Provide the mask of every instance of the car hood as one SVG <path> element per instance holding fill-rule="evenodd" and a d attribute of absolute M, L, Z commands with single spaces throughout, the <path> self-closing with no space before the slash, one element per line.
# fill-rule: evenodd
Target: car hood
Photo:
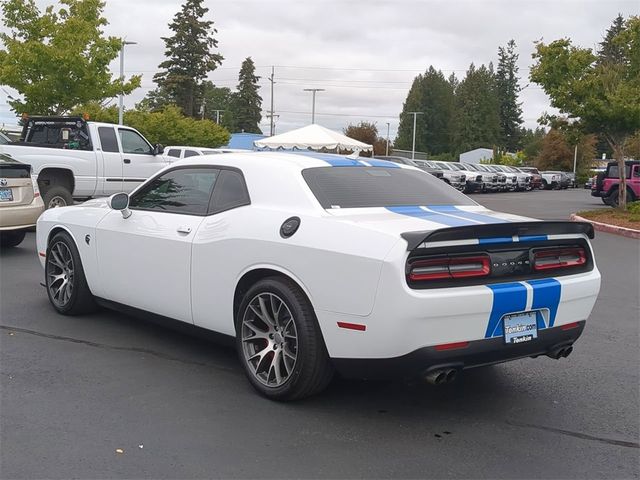
<path fill-rule="evenodd" d="M 414 231 L 433 231 L 446 228 L 533 221 L 538 220 L 511 214 L 493 211 L 477 205 L 433 205 L 431 206 L 408 206 L 365 208 L 331 209 L 326 211 L 337 220 L 380 232 L 398 236 L 403 233 Z"/>

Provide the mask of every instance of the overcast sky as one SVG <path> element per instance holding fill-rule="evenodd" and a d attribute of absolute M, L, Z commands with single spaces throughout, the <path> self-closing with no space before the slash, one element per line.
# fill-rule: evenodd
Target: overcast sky
<path fill-rule="evenodd" d="M 518 45 L 521 85 L 526 87 L 534 40 L 548 41 L 569 36 L 578 46 L 595 47 L 618 12 L 626 16 L 640 13 L 640 0 L 447 0 L 205 0 L 209 18 L 215 21 L 219 52 L 225 57 L 222 66 L 209 76 L 216 85 L 235 88 L 239 68 L 243 59 L 251 55 L 261 78 L 263 110 L 269 110 L 270 95 L 267 77 L 275 65 L 275 88 L 276 134 L 311 123 L 311 94 L 303 88 L 325 88 L 316 99 L 316 123 L 338 130 L 361 120 L 376 122 L 383 137 L 389 121 L 392 139 L 397 131 L 399 113 L 414 76 L 432 65 L 448 74 L 454 71 L 460 79 L 472 61 L 477 64 L 497 61 L 497 48 L 513 37 Z M 164 44 L 160 37 L 170 35 L 168 24 L 181 5 L 179 0 L 106 0 L 105 15 L 109 22 L 106 33 L 138 42 L 126 50 L 126 74 L 143 74 L 142 87 L 126 99 L 126 105 L 131 107 L 153 87 L 152 77 L 163 58 Z M 531 84 L 521 93 L 526 127 L 534 127 L 542 112 L 549 109 L 548 99 L 536 84 Z M 7 121 L 6 94 L 0 89 L 0 122 Z M 263 117 L 261 128 L 268 134 L 269 122 Z M 50 5 L 54 0 L 35 0 L 39 6 Z M 111 65 L 117 75 L 118 62 Z"/>

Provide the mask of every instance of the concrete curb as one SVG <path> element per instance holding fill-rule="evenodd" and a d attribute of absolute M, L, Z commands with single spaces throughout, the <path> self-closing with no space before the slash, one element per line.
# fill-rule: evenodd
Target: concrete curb
<path fill-rule="evenodd" d="M 579 216 L 575 214 L 571 214 L 570 219 L 572 221 L 588 222 L 593 225 L 595 230 L 619 235 L 635 239 L 640 239 L 640 230 L 638 230 L 612 225 L 603 223 L 584 218 Z"/>

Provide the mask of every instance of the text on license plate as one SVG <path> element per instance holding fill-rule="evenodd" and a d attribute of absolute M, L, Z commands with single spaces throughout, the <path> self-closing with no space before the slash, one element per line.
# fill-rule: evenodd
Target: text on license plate
<path fill-rule="evenodd" d="M 0 188 L 0 201 L 13 201 L 13 196 L 12 189 L 8 188 Z"/>
<path fill-rule="evenodd" d="M 503 317 L 504 337 L 505 343 L 510 344 L 516 344 L 530 341 L 536 339 L 538 335 L 537 326 L 537 312 L 533 311 L 534 312 L 527 312 L 507 315 Z"/>

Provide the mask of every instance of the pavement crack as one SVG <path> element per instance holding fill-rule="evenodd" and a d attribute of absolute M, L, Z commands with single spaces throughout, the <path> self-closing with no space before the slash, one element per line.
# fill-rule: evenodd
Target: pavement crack
<path fill-rule="evenodd" d="M 631 448 L 640 448 L 640 444 L 638 442 L 610 439 L 602 437 L 594 436 L 582 433 L 550 427 L 507 420 L 506 423 L 512 426 L 530 428 L 547 431 L 582 439 L 604 443 L 606 444 Z"/>
<path fill-rule="evenodd" d="M 214 364 L 189 360 L 173 356 L 165 353 L 143 348 L 112 345 L 99 343 L 87 340 L 45 333 L 27 329 L 5 325 L 0 325 L 0 329 L 9 331 L 18 332 L 26 334 L 50 339 L 84 345 L 107 350 L 120 351 L 126 351 L 145 354 L 158 358 L 184 364 L 207 367 L 236 374 L 238 373 L 236 369 Z"/>

